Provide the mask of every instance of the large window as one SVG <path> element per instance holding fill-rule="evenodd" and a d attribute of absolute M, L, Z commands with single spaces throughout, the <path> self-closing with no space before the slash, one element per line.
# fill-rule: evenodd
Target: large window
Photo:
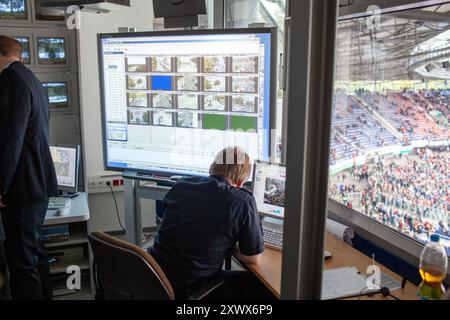
<path fill-rule="evenodd" d="M 424 9 L 405 11 L 383 15 L 378 18 L 365 18 L 341 21 L 338 29 L 337 66 L 331 142 L 329 196 L 349 208 L 422 243 L 428 242 L 431 233 L 441 234 L 445 246 L 450 247 L 449 217 L 450 211 L 450 96 L 450 27 L 448 19 L 440 19 L 450 10 L 449 6 L 438 6 Z"/>

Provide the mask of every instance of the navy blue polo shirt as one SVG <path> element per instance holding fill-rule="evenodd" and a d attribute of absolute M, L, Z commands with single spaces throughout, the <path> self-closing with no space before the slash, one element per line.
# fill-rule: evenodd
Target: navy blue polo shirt
<path fill-rule="evenodd" d="M 221 269 L 225 258 L 231 254 L 237 242 L 242 254 L 249 256 L 260 254 L 264 249 L 262 230 L 255 200 L 251 193 L 245 190 L 232 187 L 222 176 L 186 178 L 179 180 L 164 199 L 165 209 L 163 220 L 155 240 L 154 246 L 149 249 L 150 253 L 159 263 L 175 288 L 187 288 L 198 280 L 216 275 Z"/>

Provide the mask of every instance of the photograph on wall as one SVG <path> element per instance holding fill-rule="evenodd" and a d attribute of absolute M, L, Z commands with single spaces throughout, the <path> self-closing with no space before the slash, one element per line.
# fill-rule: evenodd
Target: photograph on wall
<path fill-rule="evenodd" d="M 173 108 L 173 96 L 170 94 L 162 93 L 158 93 L 156 94 L 152 94 L 152 107 L 155 108 L 164 108 L 168 109 L 169 108 Z"/>
<path fill-rule="evenodd" d="M 232 58 L 232 72 L 235 73 L 257 73 L 258 67 L 258 58 L 255 56 L 236 56 Z"/>
<path fill-rule="evenodd" d="M 177 123 L 178 127 L 189 128 L 198 128 L 199 126 L 199 116 L 197 113 L 187 112 L 179 112 L 177 118 Z"/>
<path fill-rule="evenodd" d="M 285 194 L 285 182 L 277 179 L 271 178 L 267 178 L 265 183 L 264 202 L 266 204 L 282 207 L 284 207 L 285 203 L 284 204 Z"/>
<path fill-rule="evenodd" d="M 182 91 L 198 91 L 199 89 L 199 78 L 194 76 L 178 76 L 180 77 L 176 77 L 177 89 L 177 90 Z"/>
<path fill-rule="evenodd" d="M 233 96 L 232 99 L 232 111 L 234 112 L 238 112 L 255 113 L 256 111 L 257 99 L 255 96 L 247 95 L 242 95 L 240 96 Z"/>
<path fill-rule="evenodd" d="M 129 92 L 127 93 L 128 97 L 128 106 L 131 107 L 137 107 L 148 108 L 149 106 L 147 93 L 143 92 Z"/>
<path fill-rule="evenodd" d="M 226 57 L 220 56 L 211 56 L 209 57 L 204 57 L 204 72 L 207 73 L 224 73 L 227 71 L 226 66 Z"/>
<path fill-rule="evenodd" d="M 185 57 L 177 57 L 177 72 L 184 73 L 197 73 L 198 71 L 198 57 L 192 57 L 189 56 Z"/>
<path fill-rule="evenodd" d="M 204 79 L 204 89 L 205 91 L 214 92 L 225 92 L 226 90 L 226 85 L 227 77 L 213 76 L 205 76 Z"/>
<path fill-rule="evenodd" d="M 52 110 L 53 111 L 61 109 L 69 109 L 68 100 L 67 83 L 62 82 L 60 83 L 44 83 L 42 84 L 48 96 L 49 101 L 49 105 Z"/>
<path fill-rule="evenodd" d="M 153 112 L 153 125 L 158 126 L 173 126 L 173 113 L 169 112 L 157 111 L 158 112 Z"/>
<path fill-rule="evenodd" d="M 172 70 L 172 65 L 171 61 L 172 61 L 170 56 L 160 56 L 156 57 L 152 57 L 151 60 L 152 72 L 171 72 Z"/>
<path fill-rule="evenodd" d="M 147 76 L 143 75 L 128 75 L 127 77 L 127 81 L 128 89 L 133 90 L 148 90 L 148 85 Z"/>
<path fill-rule="evenodd" d="M 2 19 L 15 20 L 25 20 L 27 19 L 27 15 L 26 0 L 0 0 L 0 20 Z"/>
<path fill-rule="evenodd" d="M 37 39 L 38 63 L 42 65 L 51 65 L 66 64 L 66 51 L 65 38 L 56 38 L 38 37 Z"/>
<path fill-rule="evenodd" d="M 204 97 L 204 109 L 206 110 L 225 111 L 226 109 L 226 96 L 218 95 L 208 95 Z"/>
<path fill-rule="evenodd" d="M 147 65 L 147 61 L 146 57 L 140 56 L 128 56 L 126 59 L 126 64 L 127 72 L 144 73 L 149 71 Z"/>
<path fill-rule="evenodd" d="M 196 95 L 190 95 L 186 94 L 186 95 L 181 94 L 177 96 L 178 102 L 178 109 L 189 109 L 194 110 L 198 109 L 198 96 Z"/>
<path fill-rule="evenodd" d="M 128 118 L 128 123 L 131 125 L 149 125 L 150 123 L 150 111 L 140 108 L 132 108 L 134 109 L 129 109 L 127 110 Z"/>
<path fill-rule="evenodd" d="M 258 78 L 253 76 L 236 76 L 232 77 L 232 91 L 236 93 L 257 93 L 257 88 Z"/>

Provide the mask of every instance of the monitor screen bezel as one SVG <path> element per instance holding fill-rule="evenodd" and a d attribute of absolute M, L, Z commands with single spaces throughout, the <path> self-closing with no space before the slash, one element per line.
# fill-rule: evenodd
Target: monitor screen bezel
<path fill-rule="evenodd" d="M 134 33 L 103 33 L 97 34 L 97 40 L 99 72 L 101 108 L 102 127 L 103 162 L 105 170 L 109 171 L 124 172 L 135 172 L 140 174 L 155 175 L 159 175 L 169 177 L 174 175 L 195 176 L 204 176 L 208 174 L 201 172 L 196 173 L 192 171 L 174 170 L 141 169 L 139 168 L 126 168 L 108 165 L 107 140 L 106 107 L 105 103 L 104 72 L 102 39 L 108 38 L 139 37 L 181 36 L 202 35 L 255 34 L 271 34 L 270 78 L 270 85 L 271 91 L 269 103 L 270 107 L 269 125 L 270 131 L 276 129 L 276 107 L 277 69 L 278 53 L 277 49 L 278 39 L 278 32 L 276 27 L 265 27 L 263 28 L 218 29 L 212 29 L 169 31 L 136 32 Z M 270 133 L 268 136 L 268 156 L 270 159 L 272 152 L 272 145 L 274 142 Z"/>
<path fill-rule="evenodd" d="M 77 193 L 79 188 L 80 163 L 81 151 L 81 146 L 79 145 L 54 144 L 53 144 L 49 146 L 51 147 L 50 148 L 54 147 L 57 148 L 63 148 L 72 149 L 76 150 L 76 154 L 75 173 L 75 186 L 73 187 L 67 186 L 63 186 L 58 184 L 58 189 L 60 192 Z"/>
<path fill-rule="evenodd" d="M 16 18 L 13 16 L 18 16 L 13 13 L 7 14 L 9 13 L 3 13 L 4 17 L 1 17 L 2 13 L 0 13 L 0 19 L 1 23 L 12 23 L 23 24 L 31 22 L 31 8 L 30 1 L 28 0 L 24 0 L 25 10 L 25 17 L 21 18 L 16 17 Z"/>
<path fill-rule="evenodd" d="M 44 35 L 38 34 L 40 35 L 36 35 L 35 39 L 36 45 L 36 65 L 41 67 L 48 68 L 55 68 L 67 66 L 69 64 L 68 47 L 68 38 L 65 34 L 59 35 Z M 43 59 L 39 57 L 39 44 L 41 40 L 45 40 L 46 39 L 63 39 L 64 41 L 63 46 L 64 44 L 64 55 L 65 53 L 64 61 L 60 63 L 41 63 L 45 60 L 49 61 L 49 59 Z"/>
<path fill-rule="evenodd" d="M 42 84 L 48 96 L 49 100 L 48 102 L 50 111 L 53 112 L 57 112 L 66 111 L 71 109 L 70 104 L 71 104 L 70 97 L 70 83 L 67 81 L 61 80 L 63 81 L 41 81 Z M 65 108 L 58 108 L 54 106 L 58 104 L 50 102 L 50 95 L 48 94 L 48 90 L 46 86 L 46 85 L 50 85 L 48 84 L 61 84 L 65 85 L 66 91 L 66 99 L 67 99 Z"/>
<path fill-rule="evenodd" d="M 277 163 L 266 161 L 256 160 L 253 166 L 252 187 L 252 193 L 254 197 L 255 186 L 256 184 L 256 173 L 257 167 L 258 165 L 262 165 L 277 166 L 285 169 L 286 171 L 286 165 L 281 163 Z M 282 217 L 262 212 L 258 209 L 258 213 L 260 216 L 274 219 L 284 221 L 284 217 L 285 215 L 284 213 Z"/>
<path fill-rule="evenodd" d="M 78 99 L 78 83 L 76 74 L 66 73 L 61 73 L 36 73 L 38 78 L 41 83 L 67 83 L 68 103 L 66 108 L 61 108 L 55 109 L 49 102 L 49 110 L 52 114 L 65 115 L 77 113 Z"/>
<path fill-rule="evenodd" d="M 33 36 L 34 54 L 35 58 L 34 63 L 32 70 L 38 73 L 51 73 L 57 71 L 65 72 L 67 71 L 76 73 L 78 71 L 77 64 L 72 62 L 76 61 L 77 55 L 76 34 L 75 30 L 67 30 L 47 29 L 35 28 L 37 29 L 30 32 Z M 43 64 L 39 63 L 38 38 L 64 38 L 65 40 L 64 47 L 65 45 L 65 63 L 55 64 Z"/>

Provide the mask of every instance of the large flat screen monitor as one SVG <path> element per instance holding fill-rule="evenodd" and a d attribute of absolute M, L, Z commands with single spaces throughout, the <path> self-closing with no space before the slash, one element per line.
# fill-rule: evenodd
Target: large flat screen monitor
<path fill-rule="evenodd" d="M 248 29 L 160 32 L 121 34 L 101 34 L 98 38 L 103 114 L 105 168 L 109 170 L 128 170 L 146 173 L 193 175 L 207 174 L 210 165 L 218 151 L 228 146 L 240 146 L 255 160 L 268 160 L 270 156 L 270 135 L 273 124 L 276 84 L 276 30 L 271 28 Z"/>

